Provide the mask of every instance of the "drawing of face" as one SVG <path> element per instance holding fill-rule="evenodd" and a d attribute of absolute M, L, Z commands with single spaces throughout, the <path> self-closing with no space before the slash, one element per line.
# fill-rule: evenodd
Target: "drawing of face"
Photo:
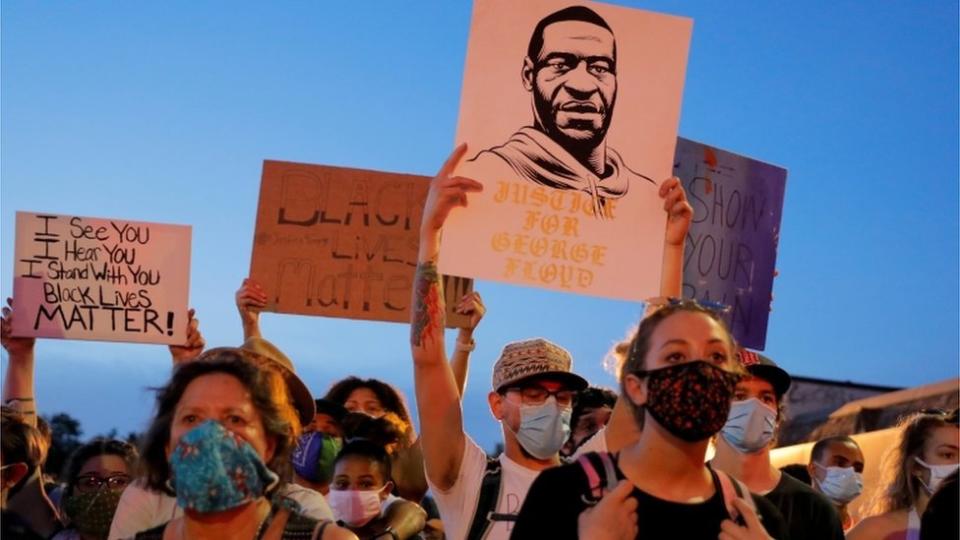
<path fill-rule="evenodd" d="M 532 94 L 536 121 L 546 134 L 572 152 L 591 150 L 603 142 L 611 121 L 616 95 L 615 39 L 612 33 L 603 27 L 585 21 L 560 21 L 547 25 L 543 31 L 543 44 L 536 59 L 526 58 L 523 72 L 524 84 Z"/>

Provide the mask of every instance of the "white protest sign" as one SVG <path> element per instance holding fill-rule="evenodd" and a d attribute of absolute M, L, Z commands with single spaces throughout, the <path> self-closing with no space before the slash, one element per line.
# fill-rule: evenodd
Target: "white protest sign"
<path fill-rule="evenodd" d="M 444 227 L 439 268 L 444 273 L 606 297 L 638 300 L 658 295 L 666 218 L 657 190 L 660 183 L 671 176 L 685 69 L 692 27 L 689 19 L 585 1 L 574 6 L 555 0 L 477 0 L 474 5 L 456 141 L 468 145 L 467 154 L 455 173 L 484 183 L 484 192 L 470 195 L 468 208 L 453 211 Z"/>
<path fill-rule="evenodd" d="M 17 336 L 172 344 L 185 343 L 186 337 L 191 231 L 189 226 L 25 212 L 17 212 L 14 275 L 14 303 L 13 334 Z"/>

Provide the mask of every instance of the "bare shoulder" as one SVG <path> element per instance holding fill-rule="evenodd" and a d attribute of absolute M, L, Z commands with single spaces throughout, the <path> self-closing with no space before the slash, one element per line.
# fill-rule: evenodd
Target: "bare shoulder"
<path fill-rule="evenodd" d="M 324 528 L 321 540 L 358 540 L 358 537 L 352 532 L 347 529 L 331 524 Z"/>

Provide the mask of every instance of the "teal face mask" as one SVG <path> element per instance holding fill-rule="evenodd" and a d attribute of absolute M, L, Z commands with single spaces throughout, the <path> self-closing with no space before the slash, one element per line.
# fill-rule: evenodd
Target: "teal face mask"
<path fill-rule="evenodd" d="M 204 513 L 217 512 L 238 507 L 258 498 L 274 487 L 279 480 L 276 474 L 269 470 L 251 445 L 215 421 L 208 419 L 182 436 L 170 457 L 171 483 L 176 493 L 178 505 L 182 508 Z"/>
<path fill-rule="evenodd" d="M 562 408 L 557 405 L 555 398 L 551 396 L 541 405 L 521 405 L 521 423 L 519 429 L 515 434 L 520 445 L 533 457 L 544 460 L 555 456 L 569 436 L 570 430 L 571 408 Z"/>

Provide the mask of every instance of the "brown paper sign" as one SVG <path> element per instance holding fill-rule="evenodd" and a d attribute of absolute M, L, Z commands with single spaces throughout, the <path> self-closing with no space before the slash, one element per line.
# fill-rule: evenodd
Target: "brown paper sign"
<path fill-rule="evenodd" d="M 320 316 L 408 323 L 414 275 L 416 269 L 421 216 L 429 185 L 429 178 L 414 175 L 266 160 L 263 169 L 250 274 L 264 289 L 268 297 L 267 311 Z M 444 276 L 448 328 L 466 323 L 466 317 L 451 312 L 458 300 L 472 289 L 472 279 Z"/>

